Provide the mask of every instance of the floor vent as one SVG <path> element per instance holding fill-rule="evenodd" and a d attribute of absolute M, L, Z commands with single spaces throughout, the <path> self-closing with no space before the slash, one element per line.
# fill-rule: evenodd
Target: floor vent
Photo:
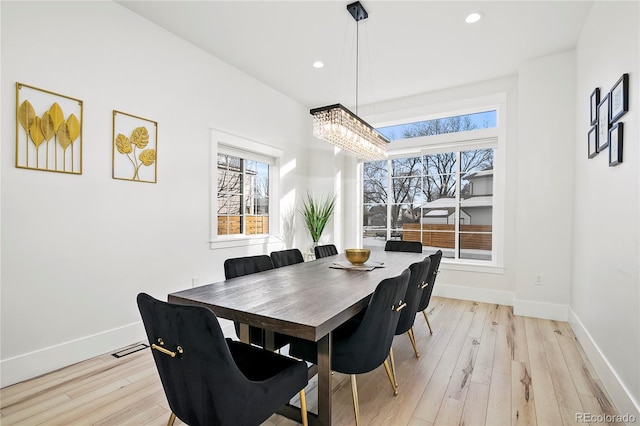
<path fill-rule="evenodd" d="M 138 343 L 131 346 L 122 349 L 112 354 L 113 357 L 117 358 L 121 358 L 123 357 L 142 350 L 149 348 L 149 345 L 142 343 Z"/>

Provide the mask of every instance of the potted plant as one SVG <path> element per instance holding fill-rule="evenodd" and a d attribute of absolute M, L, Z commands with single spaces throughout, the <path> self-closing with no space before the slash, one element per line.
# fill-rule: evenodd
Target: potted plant
<path fill-rule="evenodd" d="M 336 195 L 318 198 L 314 198 L 308 191 L 307 193 L 306 199 L 303 199 L 303 206 L 301 212 L 305 222 L 305 224 L 312 238 L 314 247 L 316 246 L 327 223 L 333 214 L 336 201 Z"/>

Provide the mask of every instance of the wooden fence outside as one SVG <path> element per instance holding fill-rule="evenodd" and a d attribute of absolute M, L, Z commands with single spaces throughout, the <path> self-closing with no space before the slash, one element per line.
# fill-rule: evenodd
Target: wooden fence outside
<path fill-rule="evenodd" d="M 245 218 L 245 224 L 246 228 L 244 234 L 250 235 L 257 234 L 269 234 L 269 225 L 268 216 L 251 216 L 247 215 Z M 226 235 L 241 234 L 241 216 L 218 216 L 218 235 Z"/>
<path fill-rule="evenodd" d="M 455 248 L 455 226 L 448 224 L 428 224 L 411 223 L 403 225 L 402 239 L 406 241 L 417 241 L 421 242 L 423 246 L 427 246 L 445 248 Z M 465 249 L 492 250 L 492 225 L 460 225 L 460 248 Z"/>

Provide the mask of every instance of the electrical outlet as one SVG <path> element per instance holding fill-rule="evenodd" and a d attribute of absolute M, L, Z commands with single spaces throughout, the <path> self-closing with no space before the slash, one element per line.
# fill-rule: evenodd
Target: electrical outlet
<path fill-rule="evenodd" d="M 192 280 L 192 287 L 196 287 L 199 286 L 199 277 L 193 277 Z"/>
<path fill-rule="evenodd" d="M 537 285 L 541 286 L 543 284 L 543 280 L 541 275 L 537 275 L 535 281 L 535 285 Z"/>

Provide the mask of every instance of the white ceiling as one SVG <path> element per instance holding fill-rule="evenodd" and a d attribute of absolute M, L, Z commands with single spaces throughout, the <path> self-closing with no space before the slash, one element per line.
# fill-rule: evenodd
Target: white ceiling
<path fill-rule="evenodd" d="M 356 44 L 360 49 L 359 105 L 443 89 L 517 73 L 519 66 L 526 60 L 573 49 L 593 2 L 582 1 L 392 1 L 362 0 L 370 17 L 357 24 L 346 9 L 347 1 L 122 1 L 118 3 L 294 99 L 309 108 L 340 102 L 351 109 L 355 106 Z M 464 19 L 468 13 L 477 10 L 484 12 L 484 18 L 476 24 L 465 24 Z M 324 62 L 324 69 L 314 69 L 311 64 L 318 59 Z M 356 43 L 357 26 L 360 42 Z"/>

